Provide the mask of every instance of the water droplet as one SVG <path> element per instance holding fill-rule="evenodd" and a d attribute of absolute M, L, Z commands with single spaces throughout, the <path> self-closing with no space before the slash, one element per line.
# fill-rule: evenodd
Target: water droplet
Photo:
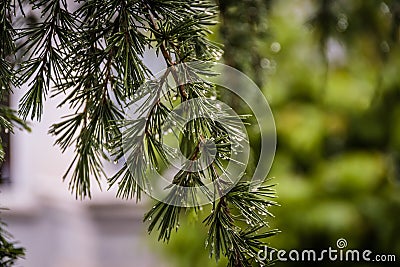
<path fill-rule="evenodd" d="M 169 128 L 168 131 L 168 133 L 172 133 L 173 132 L 171 128 Z"/>
<path fill-rule="evenodd" d="M 386 3 L 382 2 L 380 6 L 380 8 L 381 12 L 385 14 L 389 14 L 390 13 L 390 9 Z"/>
<path fill-rule="evenodd" d="M 216 96 L 211 96 L 210 99 L 212 100 L 216 100 L 217 99 Z"/>
<path fill-rule="evenodd" d="M 380 47 L 383 52 L 386 53 L 390 52 L 390 48 L 389 44 L 385 41 L 382 41 L 384 42 L 381 42 Z"/>
<path fill-rule="evenodd" d="M 149 216 L 148 221 L 151 221 L 152 219 L 152 217 L 150 217 Z"/>
<path fill-rule="evenodd" d="M 262 58 L 264 59 L 261 59 L 260 64 L 261 68 L 265 69 L 268 68 L 269 68 L 270 64 L 270 60 L 266 58 Z"/>
<path fill-rule="evenodd" d="M 175 95 L 172 99 L 173 101 L 177 100 L 177 97 Z"/>
<path fill-rule="evenodd" d="M 338 20 L 337 25 L 338 31 L 342 32 L 346 30 L 348 27 L 348 19 L 346 15 L 344 14 L 340 14 Z"/>
<path fill-rule="evenodd" d="M 118 164 L 118 160 L 114 160 L 113 164 L 114 162 L 114 164 Z"/>
<path fill-rule="evenodd" d="M 156 134 L 155 137 L 157 139 L 159 139 L 159 134 Z"/>
<path fill-rule="evenodd" d="M 273 42 L 270 47 L 270 50 L 275 53 L 277 53 L 281 50 L 281 46 L 279 42 Z"/>

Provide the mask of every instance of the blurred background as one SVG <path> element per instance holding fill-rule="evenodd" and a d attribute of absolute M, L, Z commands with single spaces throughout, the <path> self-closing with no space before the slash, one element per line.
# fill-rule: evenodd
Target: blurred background
<path fill-rule="evenodd" d="M 336 239 L 345 238 L 350 249 L 368 249 L 377 254 L 395 254 L 400 261 L 400 120 L 400 1 L 396 0 L 279 0 L 219 0 L 221 24 L 213 28 L 212 39 L 223 44 L 225 52 L 223 61 L 247 74 L 259 85 L 269 102 L 275 117 L 278 140 L 276 155 L 269 177 L 273 177 L 281 207 L 273 207 L 275 218 L 270 220 L 271 228 L 279 228 L 282 232 L 268 240 L 270 245 L 278 249 L 319 249 L 336 248 Z M 152 203 L 148 200 L 139 205 L 130 202 L 116 200 L 113 192 L 94 192 L 94 199 L 80 202 L 67 192 L 67 183 L 62 183 L 61 178 L 72 156 L 72 151 L 63 155 L 52 145 L 54 141 L 47 133 L 48 127 L 62 116 L 63 111 L 55 108 L 58 100 L 49 100 L 42 123 L 32 123 L 33 133 L 18 133 L 10 138 L 10 181 L 1 188 L 1 205 L 9 207 L 12 211 L 2 213 L 12 233 L 27 249 L 26 259 L 20 266 L 165 266 L 190 267 L 225 266 L 223 259 L 219 264 L 208 258 L 208 253 L 204 250 L 206 230 L 202 223 L 203 217 L 188 215 L 168 244 L 157 243 L 155 234 L 148 237 L 141 217 Z M 249 133 L 255 154 L 257 154 L 257 132 L 249 126 Z M 240 111 L 247 112 L 233 99 L 221 94 L 221 98 Z M 345 262 L 344 266 L 385 266 L 381 264 Z M 275 266 L 301 266 L 305 263 L 277 262 Z M 10 101 L 15 108 L 22 92 L 17 92 Z M 148 64 L 157 70 L 157 59 L 147 57 Z M 112 174 L 118 167 L 111 164 L 107 167 Z M 329 267 L 329 262 L 315 264 Z"/>

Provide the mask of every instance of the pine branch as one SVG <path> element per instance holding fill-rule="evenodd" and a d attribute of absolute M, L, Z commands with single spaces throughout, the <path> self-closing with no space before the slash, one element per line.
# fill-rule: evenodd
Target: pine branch
<path fill-rule="evenodd" d="M 0 132 L 14 132 L 14 127 L 25 130 L 30 131 L 30 129 L 23 119 L 19 118 L 14 110 L 4 104 L 12 92 L 12 87 L 18 84 L 14 69 L 15 61 L 15 56 L 13 56 L 16 48 L 15 42 L 16 34 L 13 24 L 13 19 L 16 11 L 15 0 L 13 5 L 11 1 L 2 1 L 0 4 L 0 28 L 2 29 L 0 32 L 0 74 L 0 100 L 2 103 L 0 106 Z M 4 161 L 4 147 L 2 143 L 0 143 L 0 162 Z M 20 0 L 18 3 L 21 6 Z"/>
<path fill-rule="evenodd" d="M 241 122 L 227 112 L 217 108 L 204 98 L 215 98 L 217 94 L 216 85 L 201 79 L 198 74 L 217 75 L 210 71 L 206 63 L 190 66 L 186 62 L 198 61 L 215 62 L 222 55 L 219 46 L 208 39 L 209 25 L 214 25 L 217 12 L 216 6 L 209 1 L 199 0 L 189 2 L 180 0 L 114 0 L 100 1 L 96 0 L 76 1 L 77 7 L 73 10 L 62 0 L 36 0 L 30 2 L 40 15 L 37 22 L 18 29 L 18 39 L 21 43 L 17 50 L 25 56 L 18 70 L 18 84 L 29 84 L 29 89 L 20 102 L 20 114 L 25 117 L 40 119 L 46 97 L 50 94 L 62 98 L 59 106 L 68 106 L 72 111 L 59 122 L 52 125 L 49 132 L 56 137 L 55 143 L 64 151 L 73 147 L 75 156 L 63 179 L 70 178 L 69 188 L 79 198 L 91 197 L 92 179 L 99 184 L 104 175 L 103 160 L 123 162 L 121 169 L 113 176 L 107 180 L 110 187 L 117 186 L 117 197 L 141 199 L 142 191 L 152 192 L 151 175 L 168 169 L 173 158 L 179 149 L 188 160 L 174 176 L 169 185 L 165 187 L 166 197 L 144 216 L 149 225 L 148 232 L 159 231 L 158 238 L 168 243 L 173 232 L 178 230 L 180 217 L 189 209 L 199 214 L 201 202 L 198 192 L 215 207 L 204 223 L 209 229 L 208 239 L 210 252 L 217 259 L 227 256 L 230 266 L 250 266 L 254 261 L 257 250 L 274 231 L 266 231 L 265 217 L 272 216 L 267 207 L 277 204 L 269 199 L 275 194 L 269 186 L 260 187 L 250 191 L 251 186 L 247 181 L 234 184 L 235 178 L 226 168 L 229 162 L 240 165 L 231 154 L 240 152 L 241 146 L 234 146 L 234 140 L 244 140 L 245 135 L 240 129 Z M 153 51 L 170 67 L 155 81 L 143 61 L 145 49 Z M 167 148 L 164 134 L 171 133 L 178 138 L 179 148 Z M 10 65 L 0 63 L 0 72 L 11 78 Z M 134 119 L 125 120 L 131 105 L 136 106 Z M 182 110 L 181 114 L 171 112 L 180 104 L 188 104 L 187 110 Z M 12 28 L 4 36 L 6 40 L 14 40 Z M 197 168 L 199 158 L 209 163 L 203 168 Z M 186 123 L 184 118 L 202 115 Z M 223 122 L 215 121 L 213 116 L 225 118 Z M 183 132 L 174 132 L 174 122 Z M 0 85 L 8 83 L 13 80 L 0 80 Z M 170 77 L 177 86 L 169 84 Z"/>
<path fill-rule="evenodd" d="M 257 262 L 257 254 L 259 250 L 263 249 L 265 238 L 275 235 L 278 231 L 274 230 L 266 231 L 262 229 L 268 226 L 265 221 L 265 216 L 272 216 L 268 209 L 271 206 L 278 204 L 268 199 L 275 196 L 271 186 L 263 186 L 250 190 L 251 186 L 251 182 L 240 182 L 225 196 L 221 197 L 219 201 L 215 204 L 211 214 L 203 222 L 210 227 L 209 234 L 205 245 L 209 247 L 210 257 L 214 256 L 218 260 L 222 255 L 227 257 L 229 261 L 228 266 L 236 267 L 237 266 L 253 266 L 253 262 Z M 238 224 L 241 220 L 245 220 L 247 226 L 243 227 Z M 239 210 L 239 216 L 233 215 L 232 210 Z"/>
<path fill-rule="evenodd" d="M 73 17 L 65 10 L 67 7 L 65 1 L 54 0 L 49 1 L 32 1 L 33 7 L 41 10 L 41 17 L 45 18 L 39 23 L 30 25 L 26 28 L 20 29 L 18 38 L 22 40 L 22 44 L 17 48 L 24 51 L 22 57 L 28 54 L 28 59 L 23 62 L 19 70 L 19 83 L 23 84 L 29 83 L 30 87 L 28 91 L 21 100 L 19 111 L 20 115 L 24 118 L 28 117 L 30 112 L 32 119 L 36 118 L 40 120 L 43 109 L 43 102 L 47 95 L 52 81 L 56 83 L 59 80 L 64 77 L 64 72 L 67 65 L 64 58 L 64 52 L 62 48 L 68 47 L 67 43 L 70 36 L 69 33 L 72 28 L 76 27 Z"/>
<path fill-rule="evenodd" d="M 21 247 L 17 246 L 17 243 L 10 240 L 13 238 L 9 232 L 5 229 L 7 226 L 1 219 L 0 222 L 0 266 L 9 267 L 14 265 L 17 260 L 24 257 L 25 253 L 25 249 Z M 0 210 L 4 210 L 5 209 L 0 209 Z"/>

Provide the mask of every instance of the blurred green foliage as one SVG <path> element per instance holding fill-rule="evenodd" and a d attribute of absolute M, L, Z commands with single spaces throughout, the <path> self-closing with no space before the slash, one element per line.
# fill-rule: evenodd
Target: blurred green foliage
<path fill-rule="evenodd" d="M 259 84 L 268 99 L 275 117 L 278 137 L 277 153 L 269 177 L 276 177 L 279 207 L 272 210 L 276 217 L 272 222 L 272 228 L 278 228 L 283 232 L 269 240 L 272 246 L 281 249 L 319 249 L 336 248 L 336 240 L 344 237 L 348 242 L 348 248 L 369 249 L 374 253 L 393 254 L 400 260 L 400 163 L 400 5 L 400 1 L 346 0 L 264 1 L 256 0 L 236 1 L 220 1 L 222 20 L 216 39 L 225 44 L 225 62 L 243 70 Z M 203 240 L 199 240 L 199 229 L 194 222 L 190 227 L 184 227 L 171 239 L 172 246 L 165 247 L 169 256 L 176 255 L 176 266 L 215 266 L 215 262 L 208 260 Z M 381 266 L 364 263 L 345 262 L 345 266 Z M 278 262 L 275 266 L 297 266 L 289 262 Z M 326 267 L 327 261 L 320 264 Z"/>

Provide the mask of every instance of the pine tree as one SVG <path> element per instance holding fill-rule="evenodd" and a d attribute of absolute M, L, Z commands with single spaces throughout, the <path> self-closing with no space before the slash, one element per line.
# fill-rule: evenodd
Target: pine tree
<path fill-rule="evenodd" d="M 43 102 L 50 96 L 59 96 L 63 98 L 59 106 L 68 106 L 72 111 L 62 121 L 54 123 L 49 132 L 56 137 L 56 143 L 63 151 L 71 147 L 75 147 L 75 156 L 64 177 L 69 180 L 69 188 L 79 198 L 91 197 L 92 178 L 100 185 L 100 180 L 105 176 L 102 161 L 125 161 L 121 169 L 113 176 L 108 178 L 109 186 L 118 186 L 117 197 L 140 200 L 143 191 L 148 192 L 149 173 L 157 171 L 148 166 L 159 168 L 169 164 L 173 152 L 165 150 L 163 130 L 168 121 L 168 115 L 174 107 L 200 97 L 211 97 L 217 94 L 217 85 L 200 80 L 195 83 L 180 85 L 175 88 L 165 85 L 166 76 L 171 75 L 177 85 L 182 77 L 178 69 L 182 67 L 185 75 L 193 72 L 185 63 L 197 61 L 214 62 L 220 57 L 222 52 L 219 45 L 208 40 L 209 26 L 216 24 L 217 7 L 212 2 L 204 0 L 187 1 L 173 0 L 88 0 L 84 1 L 50 0 L 32 0 L 27 3 L 2 1 L 2 43 L 0 47 L 2 55 L 0 68 L 2 92 L 10 92 L 12 86 L 29 85 L 28 90 L 20 101 L 19 112 L 20 117 L 40 120 L 43 110 Z M 209 230 L 205 242 L 210 252 L 210 257 L 228 257 L 228 266 L 252 266 L 257 259 L 257 252 L 264 247 L 266 238 L 275 234 L 277 230 L 269 230 L 266 220 L 271 214 L 268 207 L 277 204 L 271 198 L 276 197 L 272 185 L 255 185 L 245 177 L 226 194 L 218 194 L 220 183 L 216 188 L 218 198 L 215 192 L 204 192 L 212 206 L 211 212 L 203 222 Z M 170 185 L 171 190 L 165 198 L 157 202 L 143 219 L 149 223 L 148 231 L 158 230 L 160 240 L 168 242 L 173 231 L 178 229 L 180 217 L 189 212 L 199 213 L 202 205 L 193 197 L 190 205 L 180 205 L 182 192 L 174 188 L 186 188 L 185 201 L 193 196 L 192 188 L 216 181 L 222 173 L 234 150 L 232 138 L 221 124 L 207 118 L 198 118 L 184 125 L 179 141 L 180 150 L 189 160 L 197 160 L 207 147 L 207 140 L 214 140 L 215 160 L 204 169 L 194 170 L 189 168 L 181 170 L 175 175 Z M 157 83 L 152 83 L 154 76 L 143 61 L 145 50 L 154 51 L 165 63 L 168 68 Z M 133 103 L 141 103 L 144 116 L 128 121 L 124 120 L 127 106 Z M 23 120 L 18 118 L 13 111 L 9 110 L 2 126 L 11 129 L 12 122 L 24 126 Z M 14 29 L 15 21 L 29 10 L 34 10 L 32 21 Z M 140 98 L 144 87 L 146 95 L 159 95 L 156 102 Z M 198 111 L 209 114 L 217 111 L 206 105 L 196 107 Z"/>

